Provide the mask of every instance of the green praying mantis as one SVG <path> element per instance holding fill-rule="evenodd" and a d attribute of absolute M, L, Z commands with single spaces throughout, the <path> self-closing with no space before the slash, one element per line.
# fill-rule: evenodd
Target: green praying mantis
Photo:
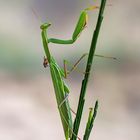
<path fill-rule="evenodd" d="M 46 55 L 47 59 L 45 59 L 44 65 L 46 68 L 47 64 L 48 64 L 50 68 L 50 71 L 54 88 L 57 102 L 58 108 L 60 115 L 63 127 L 66 140 L 67 140 L 70 138 L 71 138 L 73 132 L 72 131 L 73 125 L 71 111 L 68 99 L 67 97 L 69 93 L 69 89 L 65 82 L 64 82 L 63 78 L 66 78 L 67 71 L 61 69 L 51 54 L 48 45 L 49 43 L 62 44 L 73 44 L 77 39 L 80 35 L 82 31 L 83 31 L 87 24 L 88 16 L 87 11 L 92 10 L 97 8 L 97 6 L 91 6 L 91 7 L 84 9 L 81 13 L 78 21 L 71 39 L 69 40 L 64 40 L 52 38 L 48 38 L 47 35 L 47 29 L 52 25 L 49 23 L 45 23 L 40 26 L 42 39 L 43 43 L 44 50 Z M 76 137 L 79 139 L 77 135 Z"/>
<path fill-rule="evenodd" d="M 64 68 L 64 70 L 60 68 L 56 61 L 50 52 L 49 47 L 48 48 L 49 43 L 62 44 L 73 44 L 77 39 L 86 26 L 88 21 L 88 16 L 87 12 L 94 9 L 99 8 L 98 6 L 90 6 L 82 11 L 80 15 L 79 19 L 76 26 L 71 39 L 67 40 L 58 39 L 54 38 L 48 38 L 47 33 L 48 28 L 52 25 L 49 23 L 45 23 L 40 26 L 42 39 L 44 49 L 46 56 L 44 59 L 44 66 L 45 68 L 48 64 L 49 66 L 51 75 L 54 88 L 55 92 L 56 99 L 63 127 L 66 140 L 70 139 L 73 133 L 73 126 L 71 110 L 69 103 L 68 98 L 67 99 L 69 92 L 70 92 L 68 87 L 63 79 L 67 77 L 68 72 Z M 71 70 L 72 71 L 83 57 L 87 55 L 84 54 L 77 62 Z M 97 55 L 95 56 L 103 57 L 105 56 Z M 79 139 L 81 139 L 77 136 L 75 136 Z M 110 58 L 112 57 L 108 57 L 106 58 Z M 113 59 L 115 59 L 114 57 Z M 65 68 L 65 64 L 64 67 Z"/>

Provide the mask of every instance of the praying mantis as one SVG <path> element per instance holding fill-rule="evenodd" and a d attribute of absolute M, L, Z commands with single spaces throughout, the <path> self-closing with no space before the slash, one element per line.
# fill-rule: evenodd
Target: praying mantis
<path fill-rule="evenodd" d="M 64 80 L 67 76 L 67 71 L 60 68 L 56 61 L 52 55 L 48 47 L 49 43 L 62 44 L 73 44 L 77 39 L 86 26 L 88 21 L 88 16 L 87 12 L 94 9 L 99 8 L 98 6 L 91 6 L 81 11 L 81 12 L 80 16 L 74 31 L 71 39 L 67 40 L 58 39 L 54 38 L 48 38 L 47 32 L 48 28 L 52 25 L 49 23 L 45 23 L 40 26 L 42 39 L 44 49 L 46 56 L 44 59 L 44 67 L 45 67 L 49 66 L 53 84 L 55 92 L 56 99 L 63 127 L 65 136 L 65 139 L 68 140 L 71 138 L 72 134 L 74 134 L 72 128 L 73 130 L 73 126 L 71 110 L 68 99 L 69 89 Z M 86 55 L 84 55 L 78 60 L 80 60 Z M 97 55 L 95 56 L 103 57 L 105 56 Z M 76 137 L 79 139 L 80 139 L 77 135 Z M 80 62 L 78 61 L 76 65 Z M 72 70 L 73 70 L 75 66 L 74 66 Z M 114 59 L 116 58 L 111 57 Z M 64 67 L 65 69 L 65 64 Z"/>
<path fill-rule="evenodd" d="M 44 65 L 46 68 L 47 64 L 48 64 L 50 68 L 50 71 L 54 88 L 57 102 L 58 108 L 60 115 L 63 127 L 66 140 L 67 140 L 70 138 L 71 138 L 73 132 L 72 131 L 73 125 L 71 111 L 68 99 L 67 97 L 69 93 L 69 89 L 65 82 L 64 82 L 63 78 L 66 78 L 66 72 L 60 68 L 56 61 L 51 54 L 48 45 L 49 43 L 62 44 L 73 44 L 77 39 L 80 35 L 82 31 L 83 31 L 87 24 L 88 16 L 87 11 L 92 10 L 97 8 L 97 6 L 91 6 L 91 7 L 84 9 L 81 13 L 78 21 L 72 36 L 72 39 L 68 40 L 64 40 L 52 38 L 48 38 L 47 36 L 47 32 L 48 28 L 52 25 L 49 23 L 45 23 L 40 26 L 42 39 L 44 50 L 47 58 L 45 63 L 44 61 Z M 77 135 L 76 137 L 79 139 Z"/>

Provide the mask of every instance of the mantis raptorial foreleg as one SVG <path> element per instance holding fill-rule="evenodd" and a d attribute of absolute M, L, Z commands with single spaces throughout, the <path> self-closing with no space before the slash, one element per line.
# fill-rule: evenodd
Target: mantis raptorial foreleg
<path fill-rule="evenodd" d="M 45 69 L 49 64 L 48 59 L 44 56 L 43 65 Z"/>

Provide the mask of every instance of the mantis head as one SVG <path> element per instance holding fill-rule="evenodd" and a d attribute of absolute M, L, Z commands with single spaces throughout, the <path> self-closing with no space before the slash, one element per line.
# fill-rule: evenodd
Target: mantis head
<path fill-rule="evenodd" d="M 41 25 L 40 28 L 40 29 L 44 30 L 42 29 L 46 29 L 50 26 L 52 25 L 49 23 L 45 23 Z"/>

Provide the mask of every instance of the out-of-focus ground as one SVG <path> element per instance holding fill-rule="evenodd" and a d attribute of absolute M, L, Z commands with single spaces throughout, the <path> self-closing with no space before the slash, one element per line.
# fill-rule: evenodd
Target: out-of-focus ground
<path fill-rule="evenodd" d="M 53 0 L 12 1 L 4 1 L 0 0 L 0 78 L 0 140 L 52 140 L 56 139 L 60 140 L 64 139 L 61 123 L 55 99 L 54 91 L 52 85 L 51 78 L 49 74 L 49 68 L 44 69 L 42 65 L 44 53 L 42 46 L 39 27 L 40 23 L 39 19 L 32 13 L 32 8 L 35 10 L 42 21 L 48 21 L 52 23 L 52 27 L 49 30 L 48 36 L 62 38 L 69 38 L 75 26 L 80 10 L 94 3 L 93 1 Z M 101 140 L 140 140 L 140 67 L 140 36 L 139 38 L 140 30 L 140 0 L 111 0 L 107 2 L 113 6 L 107 6 L 105 12 L 105 16 L 98 43 L 96 53 L 101 54 L 114 56 L 118 58 L 118 61 L 116 61 L 100 58 L 95 58 L 87 92 L 86 101 L 79 137 L 82 137 L 84 130 L 88 114 L 88 108 L 92 106 L 97 98 L 99 101 L 99 109 L 94 128 L 90 139 Z M 74 45 L 50 45 L 51 51 L 61 66 L 63 58 L 67 59 L 73 63 L 84 53 L 88 51 L 92 35 L 92 28 L 94 27 L 97 16 L 97 11 L 90 12 L 90 17 L 88 26 Z M 68 84 L 71 90 L 69 98 L 73 110 L 76 110 L 77 103 L 80 90 L 80 83 L 83 77 L 84 76 L 80 73 L 74 71 L 66 81 Z M 84 70 L 85 61 L 83 61 L 79 67 L 80 70 Z"/>

